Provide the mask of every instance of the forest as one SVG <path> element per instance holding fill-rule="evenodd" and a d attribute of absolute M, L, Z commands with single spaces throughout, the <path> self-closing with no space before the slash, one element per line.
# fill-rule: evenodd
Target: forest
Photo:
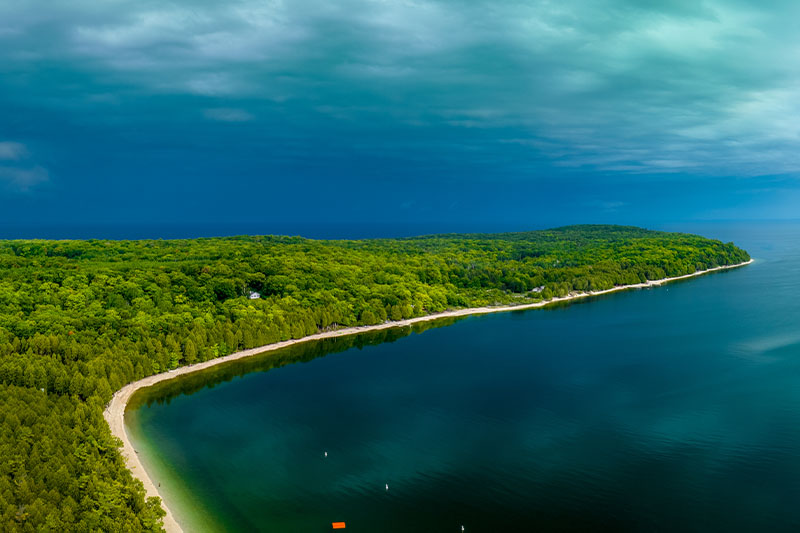
<path fill-rule="evenodd" d="M 631 227 L 594 225 L 519 233 L 433 235 L 413 238 L 327 241 L 281 236 L 249 236 L 179 240 L 0 241 L 0 531 L 113 532 L 161 531 L 162 512 L 158 498 L 146 499 L 142 485 L 127 470 L 101 412 L 115 390 L 139 378 L 241 350 L 337 328 L 394 321 L 464 307 L 535 302 L 577 291 L 599 290 L 748 261 L 748 254 L 732 244 L 688 234 L 657 232 Z"/>

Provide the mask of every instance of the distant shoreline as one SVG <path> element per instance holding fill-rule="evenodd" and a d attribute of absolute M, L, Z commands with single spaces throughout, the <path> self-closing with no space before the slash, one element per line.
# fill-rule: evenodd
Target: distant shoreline
<path fill-rule="evenodd" d="M 142 481 L 148 497 L 157 496 L 161 498 L 162 506 L 166 512 L 164 519 L 164 527 L 167 533 L 183 533 L 183 529 L 175 519 L 157 487 L 143 466 L 125 430 L 124 415 L 128 401 L 136 391 L 179 376 L 199 371 L 221 364 L 263 353 L 281 349 L 295 344 L 317 340 L 346 336 L 372 331 L 407 326 L 418 323 L 445 318 L 524 310 L 544 307 L 552 304 L 607 294 L 624 290 L 648 288 L 679 280 L 695 277 L 718 271 L 742 267 L 752 263 L 753 259 L 742 263 L 717 267 L 685 275 L 628 285 L 623 285 L 600 291 L 579 292 L 535 303 L 499 306 L 489 306 L 448 311 L 409 319 L 368 326 L 357 326 L 313 334 L 299 339 L 293 339 L 237 352 L 232 354 L 147 377 L 128 384 L 116 392 L 104 411 L 104 416 L 111 429 L 112 434 L 122 441 L 121 454 L 134 477 Z"/>

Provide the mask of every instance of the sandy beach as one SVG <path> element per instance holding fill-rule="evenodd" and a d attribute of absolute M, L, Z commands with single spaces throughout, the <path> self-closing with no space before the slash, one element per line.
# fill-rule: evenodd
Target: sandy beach
<path fill-rule="evenodd" d="M 179 533 L 184 531 L 175 519 L 158 490 L 157 483 L 152 480 L 144 468 L 126 433 L 124 421 L 124 414 L 128 401 L 137 390 L 190 373 L 202 370 L 223 363 L 287 347 L 298 343 L 357 334 L 369 331 L 406 326 L 421 322 L 445 318 L 538 308 L 557 303 L 633 289 L 644 289 L 683 279 L 695 277 L 717 271 L 741 267 L 753 263 L 752 259 L 741 264 L 718 267 L 681 276 L 616 287 L 602 291 L 574 293 L 564 297 L 558 297 L 545 301 L 527 304 L 459 309 L 415 318 L 369 326 L 359 326 L 314 334 L 303 338 L 285 341 L 242 351 L 226 356 L 151 376 L 129 384 L 115 393 L 104 412 L 104 416 L 110 426 L 112 433 L 122 441 L 121 453 L 133 475 L 142 481 L 146 490 L 147 496 L 158 496 L 162 498 L 162 505 L 166 512 L 164 527 L 168 533 Z"/>

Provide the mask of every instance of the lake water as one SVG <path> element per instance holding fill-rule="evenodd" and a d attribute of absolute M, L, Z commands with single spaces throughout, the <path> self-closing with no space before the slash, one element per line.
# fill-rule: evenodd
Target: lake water
<path fill-rule="evenodd" d="M 442 327 L 425 327 L 297 346 L 287 351 L 231 364 L 156 387 L 140 394 L 125 416 L 128 430 L 147 467 L 161 483 L 170 506 L 188 531 L 329 532 L 333 521 L 346 521 L 347 531 L 390 532 L 507 531 L 783 531 L 800 529 L 800 268 L 800 226 L 793 224 L 728 225 L 677 228 L 737 242 L 757 260 L 750 266 L 648 290 L 630 291 L 547 309 L 466 318 Z"/>

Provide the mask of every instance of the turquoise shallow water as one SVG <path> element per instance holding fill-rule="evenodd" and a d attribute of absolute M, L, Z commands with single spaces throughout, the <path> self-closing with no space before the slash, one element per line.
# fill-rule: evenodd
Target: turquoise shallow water
<path fill-rule="evenodd" d="M 800 246 L 800 225 L 730 225 L 678 228 L 735 241 L 758 260 L 751 266 L 648 290 L 624 292 L 555 308 L 468 318 L 422 332 L 407 330 L 300 346 L 284 353 L 236 363 L 146 391 L 125 415 L 133 442 L 168 495 L 168 502 L 188 530 L 329 532 L 333 521 L 347 521 L 347 531 L 384 532 L 468 531 L 786 531 L 800 529 Z"/>

